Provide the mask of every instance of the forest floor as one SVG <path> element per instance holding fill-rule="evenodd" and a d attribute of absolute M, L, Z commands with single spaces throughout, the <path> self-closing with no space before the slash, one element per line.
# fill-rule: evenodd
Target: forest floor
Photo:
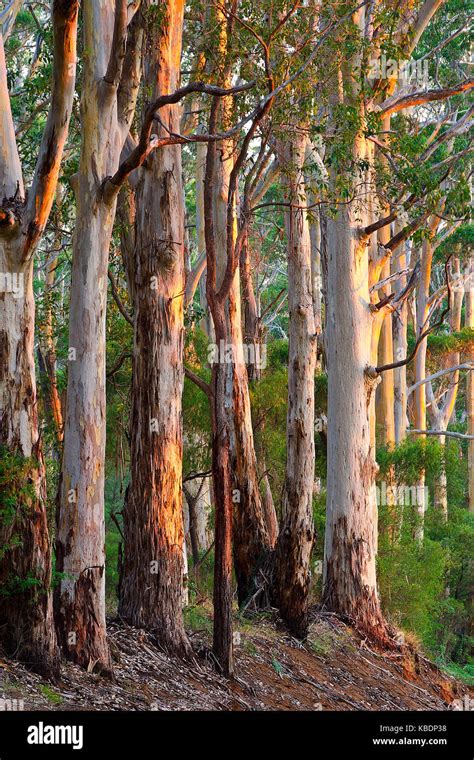
<path fill-rule="evenodd" d="M 190 635 L 197 658 L 194 664 L 183 663 L 169 657 L 155 646 L 152 635 L 115 622 L 109 624 L 109 641 L 114 664 L 114 681 L 84 671 L 72 664 L 64 663 L 59 683 L 47 683 L 17 663 L 0 657 L 0 697 L 24 700 L 24 710 L 164 710 L 168 711 L 199 710 L 239 711 L 244 710 L 447 710 L 454 699 L 462 699 L 468 688 L 444 673 L 411 646 L 389 653 L 378 652 L 358 634 L 331 615 L 314 611 L 307 641 L 304 645 L 292 638 L 264 615 L 252 622 L 237 618 L 235 640 L 236 678 L 229 682 L 217 674 L 212 666 L 211 635 L 208 629 L 191 631 Z"/>

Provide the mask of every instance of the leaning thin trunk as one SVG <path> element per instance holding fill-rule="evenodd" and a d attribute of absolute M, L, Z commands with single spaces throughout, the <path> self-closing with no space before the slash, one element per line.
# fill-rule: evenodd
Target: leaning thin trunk
<path fill-rule="evenodd" d="M 272 548 L 266 525 L 258 479 L 258 473 L 250 406 L 250 399 L 247 370 L 245 362 L 242 328 L 240 288 L 240 269 L 237 265 L 225 310 L 227 342 L 220 343 L 216 332 L 216 345 L 220 355 L 220 349 L 230 343 L 232 354 L 232 362 L 225 362 L 223 356 L 219 355 L 219 361 L 223 361 L 222 370 L 226 377 L 224 402 L 229 421 L 229 441 L 234 482 L 234 488 L 238 495 L 234 502 L 233 525 L 233 550 L 239 605 L 245 603 L 259 588 L 259 571 Z M 215 230 L 218 284 L 220 285 L 227 265 L 227 230 L 228 195 L 230 178 L 234 162 L 234 145 L 232 139 L 219 143 L 213 189 L 213 215 Z M 219 124 L 222 129 L 228 128 L 231 118 L 231 100 L 227 97 L 220 103 Z M 223 27 L 221 32 L 223 49 L 227 49 L 227 38 Z M 236 238 L 236 220 L 231 234 Z M 224 84 L 230 85 L 230 78 L 226 78 Z"/>
<path fill-rule="evenodd" d="M 43 365 L 42 369 L 44 378 L 44 401 L 49 413 L 49 417 L 54 427 L 58 444 L 63 441 L 63 417 L 60 397 L 58 389 L 56 366 L 56 348 L 53 330 L 53 303 L 52 294 L 55 283 L 56 270 L 58 263 L 57 253 L 49 262 L 47 268 L 44 287 L 45 307 L 45 317 L 38 343 L 38 353 Z M 54 241 L 55 248 L 59 252 L 61 244 L 61 235 L 60 212 L 64 191 L 62 185 L 58 184 L 56 195 L 56 224 L 57 230 Z"/>
<path fill-rule="evenodd" d="M 257 381 L 261 379 L 263 358 L 262 345 L 263 339 L 261 321 L 259 315 L 252 274 L 252 266 L 248 235 L 246 233 L 242 248 L 240 262 L 241 279 L 244 310 L 244 337 L 247 354 L 247 372 L 249 381 Z M 262 446 L 257 453 L 258 441 L 255 445 L 259 467 L 262 505 L 270 549 L 274 548 L 278 533 L 278 523 L 269 478 L 266 469 L 265 453 Z M 261 428 L 266 423 L 262 419 Z"/>

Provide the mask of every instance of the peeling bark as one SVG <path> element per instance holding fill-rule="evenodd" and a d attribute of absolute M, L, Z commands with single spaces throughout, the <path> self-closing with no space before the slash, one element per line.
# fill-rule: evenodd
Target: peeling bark
<path fill-rule="evenodd" d="M 3 41 L 0 33 L 0 242 L 0 273 L 14 278 L 20 286 L 19 293 L 4 285 L 0 294 L 0 443 L 17 462 L 22 472 L 22 482 L 13 484 L 17 490 L 15 515 L 0 509 L 0 544 L 7 549 L 0 562 L 0 636 L 6 650 L 46 676 L 56 676 L 60 668 L 52 615 L 51 580 L 51 549 L 46 508 L 45 470 L 38 426 L 34 349 L 35 308 L 33 294 L 33 255 L 48 219 L 56 189 L 63 149 L 68 132 L 75 83 L 78 0 L 55 0 L 52 8 L 54 57 L 51 103 L 31 186 L 26 200 L 9 99 Z"/>
<path fill-rule="evenodd" d="M 104 500 L 105 433 L 105 325 L 108 273 L 108 252 L 115 215 L 117 195 L 103 194 L 103 181 L 117 171 L 133 113 L 137 87 L 133 84 L 131 60 L 139 59 L 140 44 L 134 35 L 136 28 L 131 24 L 129 33 L 132 40 L 125 65 L 122 57 L 127 29 L 124 20 L 124 4 L 106 0 L 99 5 L 91 0 L 84 2 L 84 46 L 89 51 L 85 59 L 82 102 L 82 141 L 77 192 L 77 210 L 73 249 L 69 335 L 69 366 L 57 532 L 57 570 L 63 574 L 55 598 L 55 614 L 58 636 L 65 656 L 82 666 L 108 672 L 111 667 L 105 629 L 105 545 Z M 124 90 L 128 96 L 127 110 L 120 107 Z"/>
<path fill-rule="evenodd" d="M 184 531 L 182 507 L 182 419 L 181 399 L 184 376 L 183 352 L 185 271 L 184 266 L 184 205 L 180 146 L 169 146 L 155 152 L 149 160 L 147 170 L 141 173 L 137 189 L 136 237 L 133 265 L 134 347 L 130 432 L 131 436 L 131 479 L 124 508 L 124 560 L 121 581 L 120 614 L 134 626 L 153 629 L 160 644 L 171 654 L 191 655 L 191 647 L 184 629 L 182 610 L 184 569 L 183 556 Z M 166 6 L 164 19 L 160 29 L 154 28 L 148 32 L 145 58 L 146 82 L 155 97 L 174 91 L 179 85 L 183 13 L 183 1 L 170 0 Z M 172 105 L 160 111 L 160 117 L 170 131 L 179 132 L 180 106 Z"/>
<path fill-rule="evenodd" d="M 373 144 L 364 137 L 363 128 L 366 116 L 360 102 L 357 84 L 347 79 L 347 91 L 339 92 L 339 99 L 353 106 L 358 103 L 361 125 L 361 130 L 352 143 L 352 155 L 355 165 L 364 166 L 357 171 L 355 198 L 349 204 L 339 206 L 336 218 L 327 218 L 327 312 L 326 317 L 328 380 L 328 445 L 327 500 L 324 573 L 323 578 L 323 603 L 330 610 L 350 620 L 362 631 L 383 643 L 388 643 L 387 627 L 382 615 L 376 581 L 377 525 L 375 439 L 372 428 L 374 395 L 378 377 L 369 371 L 377 344 L 378 316 L 372 311 L 369 286 L 375 277 L 374 266 L 369 273 L 369 258 L 375 262 L 374 252 L 370 249 L 371 241 L 362 231 L 373 221 L 375 186 Z M 367 31 L 365 13 L 361 8 L 354 17 L 360 29 Z M 331 182 L 336 180 L 333 170 Z"/>
<path fill-rule="evenodd" d="M 312 256 L 309 225 L 306 213 L 299 208 L 291 208 L 286 215 L 288 249 L 289 360 L 288 373 L 287 452 L 286 470 L 282 504 L 282 520 L 275 553 L 274 580 L 274 596 L 282 617 L 292 633 L 300 638 L 306 636 L 309 585 L 310 581 L 310 559 L 314 534 L 312 508 L 314 473 L 314 379 L 316 363 L 316 329 L 313 304 L 312 275 Z M 307 139 L 302 129 L 280 148 L 281 157 L 280 164 L 289 168 L 290 176 L 283 180 L 287 200 L 297 206 L 306 206 L 306 196 L 303 171 Z"/>

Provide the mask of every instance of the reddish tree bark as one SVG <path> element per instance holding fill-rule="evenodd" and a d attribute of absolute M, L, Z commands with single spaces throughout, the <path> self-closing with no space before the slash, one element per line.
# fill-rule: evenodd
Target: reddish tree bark
<path fill-rule="evenodd" d="M 184 202 L 182 182 L 181 146 L 163 147 L 150 157 L 147 170 L 141 173 L 136 194 L 136 232 L 133 265 L 134 347 L 131 425 L 131 479 L 124 508 L 124 554 L 119 613 L 134 626 L 153 628 L 160 643 L 167 651 L 180 655 L 191 655 L 191 648 L 184 629 L 182 612 L 184 532 L 182 506 L 182 419 L 181 400 L 184 372 L 183 356 L 185 271 L 184 266 Z M 155 98 L 174 91 L 179 85 L 183 15 L 183 0 L 171 0 L 163 7 L 164 17 L 160 26 L 151 28 L 147 36 L 145 64 L 146 76 L 145 82 Z M 160 111 L 160 117 L 170 131 L 179 132 L 180 105 L 170 105 Z"/>

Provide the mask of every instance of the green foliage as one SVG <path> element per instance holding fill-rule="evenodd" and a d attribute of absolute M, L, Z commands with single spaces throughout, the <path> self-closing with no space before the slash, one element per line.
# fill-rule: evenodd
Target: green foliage
<path fill-rule="evenodd" d="M 398 482 L 409 486 L 416 485 L 424 471 L 428 476 L 434 473 L 439 473 L 442 465 L 442 449 L 438 441 L 427 439 L 422 439 L 415 436 L 406 438 L 402 444 L 393 448 L 381 447 L 377 449 L 377 460 L 380 468 L 379 480 L 387 479 L 391 467 L 395 467 Z"/>
<path fill-rule="evenodd" d="M 213 624 L 212 620 L 212 616 L 209 611 L 204 607 L 196 605 L 190 605 L 184 609 L 184 621 L 186 628 L 187 628 L 194 632 L 203 632 L 212 633 Z"/>
<path fill-rule="evenodd" d="M 0 561 L 6 553 L 21 545 L 21 539 L 18 530 L 18 523 L 26 515 L 35 496 L 34 488 L 31 482 L 31 468 L 35 466 L 34 458 L 27 458 L 14 454 L 4 446 L 0 446 L 0 525 L 3 536 L 7 538 L 6 542 L 0 546 Z M 20 583 L 20 579 L 11 579 L 16 586 Z M 31 585 L 29 579 L 23 579 L 27 586 Z"/>
<path fill-rule="evenodd" d="M 57 706 L 62 703 L 62 698 L 60 694 L 59 694 L 48 685 L 46 684 L 39 684 L 39 689 L 45 698 L 53 705 Z"/>
<path fill-rule="evenodd" d="M 442 448 L 438 442 L 414 440 L 409 438 L 391 451 L 384 448 L 378 449 L 379 477 L 382 482 L 395 472 L 395 485 L 414 485 L 425 470 L 425 482 L 428 489 L 428 506 L 424 522 L 424 539 L 421 546 L 415 537 L 419 519 L 413 504 L 379 505 L 379 536 L 378 577 L 383 606 L 393 623 L 405 630 L 414 632 L 427 650 L 443 664 L 456 662 L 458 669 L 465 670 L 462 677 L 468 678 L 472 642 L 469 625 L 473 576 L 472 557 L 474 553 L 474 517 L 466 510 L 467 490 L 467 456 L 462 454 L 465 443 L 448 439 Z M 448 520 L 433 506 L 434 489 L 443 467 L 446 471 L 448 507 Z"/>
<path fill-rule="evenodd" d="M 430 355 L 430 359 L 448 354 L 452 352 L 462 352 L 468 354 L 474 350 L 474 328 L 465 327 L 460 330 L 452 333 L 429 334 L 427 344 Z"/>
<path fill-rule="evenodd" d="M 128 477 L 124 480 L 120 479 L 116 473 L 110 473 L 106 479 L 105 488 L 105 493 L 106 557 L 106 595 L 107 607 L 110 614 L 116 613 L 119 576 L 119 561 L 122 538 L 121 534 L 122 526 L 121 513 L 125 497 L 125 493 Z"/>
<path fill-rule="evenodd" d="M 416 632 L 427 646 L 435 640 L 435 612 L 437 603 L 443 592 L 444 576 L 447 558 L 442 546 L 426 537 L 421 547 L 413 537 L 411 520 L 406 520 L 400 541 L 388 544 L 387 534 L 382 534 L 379 543 L 378 570 L 379 574 L 379 586 L 384 610 L 394 624 L 403 629 Z"/>

